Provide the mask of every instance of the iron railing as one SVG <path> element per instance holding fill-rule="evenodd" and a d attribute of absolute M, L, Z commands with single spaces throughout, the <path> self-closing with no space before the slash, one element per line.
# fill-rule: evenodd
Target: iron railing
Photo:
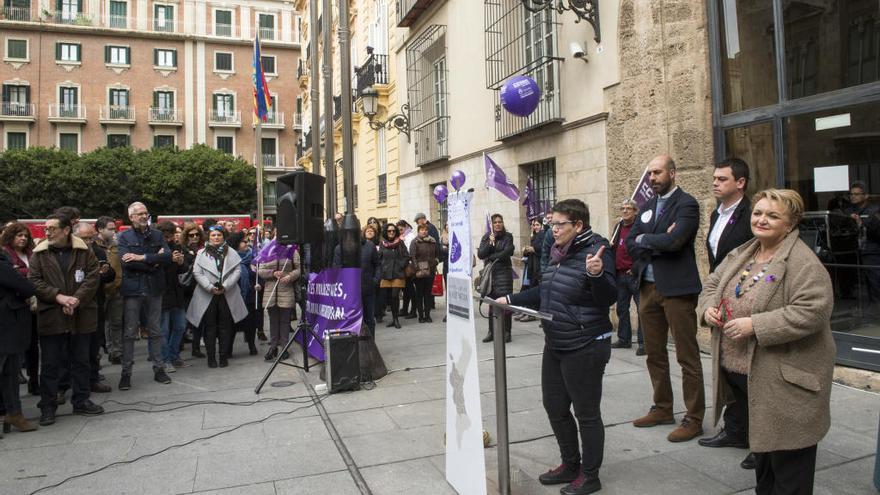
<path fill-rule="evenodd" d="M 180 109 L 176 108 L 162 107 L 149 107 L 149 122 L 172 123 L 181 122 Z"/>
<path fill-rule="evenodd" d="M 275 40 L 275 33 L 276 31 L 274 27 L 271 28 L 267 27 L 259 27 L 259 33 L 261 41 L 270 40 L 268 41 Z"/>
<path fill-rule="evenodd" d="M 417 19 L 433 4 L 438 2 L 441 0 L 397 0 L 397 27 L 408 27 L 414 24 Z"/>
<path fill-rule="evenodd" d="M 209 122 L 215 124 L 240 124 L 241 120 L 240 111 L 236 110 L 218 109 L 211 109 L 209 113 Z"/>
<path fill-rule="evenodd" d="M 53 103 L 55 104 L 49 104 L 49 118 L 64 119 L 86 119 L 86 108 L 84 105 L 62 104 Z"/>
<path fill-rule="evenodd" d="M 368 57 L 365 63 L 355 69 L 356 84 L 355 85 L 357 97 L 360 97 L 364 90 L 376 84 L 387 84 L 388 80 L 387 55 L 371 53 Z"/>
<path fill-rule="evenodd" d="M 131 106 L 109 105 L 101 107 L 100 116 L 100 120 L 131 121 L 135 120 L 135 108 Z"/>
<path fill-rule="evenodd" d="M 214 22 L 214 35 L 222 37 L 234 37 L 234 24 L 218 23 Z"/>
<path fill-rule="evenodd" d="M 263 167 L 274 168 L 284 168 L 284 154 L 274 154 L 264 153 L 260 155 L 261 161 Z"/>
<path fill-rule="evenodd" d="M 35 117 L 35 105 L 32 103 L 6 102 L 2 102 L 0 105 L 0 115 L 14 117 Z"/>
<path fill-rule="evenodd" d="M 449 117 L 438 117 L 437 119 L 420 128 L 415 134 L 415 152 L 416 164 L 419 166 L 434 162 L 438 160 L 449 158 L 448 147 L 448 135 Z"/>
<path fill-rule="evenodd" d="M 2 20 L 21 21 L 31 21 L 32 19 L 31 7 L 19 7 L 3 6 L 2 11 Z"/>
<path fill-rule="evenodd" d="M 89 26 L 93 25 L 90 17 L 81 12 L 60 11 L 54 11 L 54 13 L 46 17 L 46 21 L 58 24 L 78 25 Z"/>
<path fill-rule="evenodd" d="M 293 125 L 295 130 L 301 130 L 302 126 L 302 113 L 297 111 L 294 115 L 294 120 Z"/>
<path fill-rule="evenodd" d="M 387 200 L 387 174 L 384 173 L 377 176 L 377 191 L 378 195 L 377 200 L 378 203 L 385 203 Z"/>

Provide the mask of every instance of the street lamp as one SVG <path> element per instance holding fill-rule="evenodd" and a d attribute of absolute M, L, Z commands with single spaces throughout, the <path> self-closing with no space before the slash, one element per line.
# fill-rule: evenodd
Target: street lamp
<path fill-rule="evenodd" d="M 601 39 L 599 19 L 599 0 L 521 0 L 524 7 L 529 11 L 535 13 L 545 9 L 554 9 L 560 14 L 567 10 L 571 10 L 576 14 L 577 18 L 575 22 L 586 21 L 593 27 L 595 35 L 594 38 L 597 44 L 601 43 Z"/>
<path fill-rule="evenodd" d="M 373 120 L 378 112 L 378 92 L 372 87 L 368 87 L 362 91 L 361 96 L 364 114 L 368 119 L 370 128 L 377 130 L 384 128 L 389 129 L 395 129 L 400 133 L 404 133 L 407 137 L 409 143 L 410 135 L 409 105 L 405 104 L 401 106 L 401 112 L 391 115 L 385 121 Z"/>

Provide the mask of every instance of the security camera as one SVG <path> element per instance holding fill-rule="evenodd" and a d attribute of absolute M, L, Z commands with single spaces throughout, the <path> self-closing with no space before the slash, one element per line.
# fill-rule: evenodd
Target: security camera
<path fill-rule="evenodd" d="M 572 56 L 577 59 L 581 59 L 587 62 L 585 50 L 581 44 L 577 42 L 570 42 L 569 49 Z"/>

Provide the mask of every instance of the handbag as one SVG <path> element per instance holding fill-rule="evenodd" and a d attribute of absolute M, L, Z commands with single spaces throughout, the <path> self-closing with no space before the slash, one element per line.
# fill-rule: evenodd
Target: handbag
<path fill-rule="evenodd" d="M 417 261 L 417 268 L 415 274 L 416 278 L 427 278 L 431 276 L 430 262 L 426 261 Z"/>
<path fill-rule="evenodd" d="M 189 267 L 191 268 L 184 273 L 178 274 L 178 281 L 181 286 L 185 288 L 189 288 L 192 287 L 195 281 L 192 266 Z"/>
<path fill-rule="evenodd" d="M 491 291 L 492 283 L 492 268 L 497 260 L 484 265 L 484 267 L 480 270 L 478 275 L 474 280 L 474 285 L 475 289 L 481 298 L 486 296 Z"/>
<path fill-rule="evenodd" d="M 439 274 L 435 274 L 433 282 L 431 291 L 431 295 L 436 296 L 444 296 L 443 278 L 442 274 L 437 273 Z"/>
<path fill-rule="evenodd" d="M 412 278 L 415 274 L 415 268 L 411 260 L 408 260 L 405 266 L 404 267 L 404 274 L 406 279 Z"/>

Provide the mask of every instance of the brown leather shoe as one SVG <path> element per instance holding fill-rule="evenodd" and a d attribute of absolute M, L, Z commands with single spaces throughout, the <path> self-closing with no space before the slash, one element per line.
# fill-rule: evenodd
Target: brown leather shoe
<path fill-rule="evenodd" d="M 5 416 L 4 421 L 5 425 L 12 425 L 17 429 L 22 432 L 28 432 L 33 431 L 37 429 L 37 427 L 28 422 L 26 418 L 20 413 L 15 415 L 9 415 Z"/>
<path fill-rule="evenodd" d="M 685 416 L 682 420 L 681 424 L 670 433 L 667 437 L 668 441 L 673 442 L 685 442 L 703 434 L 702 422 L 691 417 Z"/>
<path fill-rule="evenodd" d="M 662 411 L 657 408 L 657 406 L 651 406 L 650 412 L 646 415 L 633 421 L 633 425 L 636 427 L 651 427 L 663 424 L 674 424 L 675 420 L 671 411 Z"/>

